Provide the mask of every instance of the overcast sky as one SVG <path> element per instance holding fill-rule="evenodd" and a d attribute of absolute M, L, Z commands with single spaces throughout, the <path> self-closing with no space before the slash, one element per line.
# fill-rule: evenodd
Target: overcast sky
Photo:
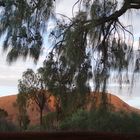
<path fill-rule="evenodd" d="M 48 47 L 50 44 L 46 41 L 47 43 L 44 44 L 44 47 L 46 47 L 45 52 L 40 57 L 40 59 L 37 65 L 36 65 L 31 61 L 33 60 L 28 59 L 26 62 L 22 60 L 21 59 L 9 66 L 6 61 L 6 54 L 2 53 L 1 48 L 0 50 L 1 54 L 0 61 L 0 96 L 4 96 L 18 93 L 17 87 L 18 81 L 18 79 L 20 79 L 23 72 L 28 68 L 33 68 L 34 70 L 41 66 L 44 59 L 49 49 Z M 140 92 L 140 86 L 136 86 L 134 90 L 132 95 L 128 94 L 129 88 L 124 87 L 122 91 L 119 91 L 116 87 L 111 89 L 110 92 L 112 92 L 117 95 L 122 99 L 132 106 L 140 108 L 140 95 L 139 90 Z M 135 36 L 134 46 L 137 47 L 138 45 L 138 39 L 140 36 L 140 11 L 138 12 L 137 11 L 127 14 L 124 15 L 126 16 L 122 16 L 121 19 L 125 25 L 126 24 L 129 25 L 129 24 L 133 24 L 134 38 Z M 70 17 L 72 16 L 72 5 L 74 4 L 75 0 L 57 0 L 57 13 L 61 13 L 66 15 Z M 46 37 L 45 40 L 47 39 Z"/>

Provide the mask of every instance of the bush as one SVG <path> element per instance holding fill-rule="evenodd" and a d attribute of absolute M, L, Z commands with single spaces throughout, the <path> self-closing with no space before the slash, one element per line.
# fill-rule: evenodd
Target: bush
<path fill-rule="evenodd" d="M 29 117 L 27 114 L 21 114 L 23 115 L 18 115 L 17 120 L 18 118 L 19 127 L 21 131 L 27 130 L 30 122 Z"/>
<path fill-rule="evenodd" d="M 127 114 L 129 113 L 121 112 L 112 112 L 99 110 L 95 110 L 90 112 L 87 112 L 83 110 L 79 110 L 70 117 L 67 118 L 61 122 L 60 127 L 61 130 L 73 130 L 71 131 L 78 130 L 89 130 L 107 132 L 132 133 L 140 132 L 140 115 L 135 113 Z"/>
<path fill-rule="evenodd" d="M 39 126 L 41 125 L 32 125 L 30 126 L 29 126 L 27 130 L 24 131 L 29 132 L 27 131 L 31 132 L 35 132 L 33 131 L 38 132 L 44 130 Z"/>
<path fill-rule="evenodd" d="M 57 122 L 58 124 L 56 117 L 56 112 L 51 112 L 47 114 L 48 115 L 43 116 L 43 129 L 48 130 L 54 130 L 58 129 L 58 125 Z"/>
<path fill-rule="evenodd" d="M 17 127 L 11 122 L 9 122 L 4 119 L 0 119 L 0 132 L 13 132 L 18 131 Z"/>
<path fill-rule="evenodd" d="M 76 112 L 78 113 L 75 113 L 70 117 L 66 119 L 63 121 L 62 122 L 60 125 L 60 129 L 63 130 L 74 130 L 72 131 L 77 130 L 83 130 L 87 129 L 88 125 L 87 127 L 88 123 L 87 124 L 88 117 L 88 113 L 81 109 Z"/>

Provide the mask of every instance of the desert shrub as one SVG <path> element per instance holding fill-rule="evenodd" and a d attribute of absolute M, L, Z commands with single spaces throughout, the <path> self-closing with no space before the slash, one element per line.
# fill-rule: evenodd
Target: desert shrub
<path fill-rule="evenodd" d="M 82 130 L 90 130 L 104 132 L 109 132 L 126 133 L 136 133 L 140 132 L 140 115 L 135 113 L 131 113 L 131 114 L 123 112 L 112 112 L 108 111 L 96 110 L 89 112 L 87 112 L 83 110 L 79 110 L 70 117 L 67 118 L 61 122 L 60 127 L 61 130 Z"/>
<path fill-rule="evenodd" d="M 87 129 L 88 125 L 87 120 L 88 122 L 88 113 L 85 111 L 81 109 L 79 110 L 71 116 L 67 118 L 63 121 L 61 122 L 60 127 L 61 130 L 83 130 Z"/>
<path fill-rule="evenodd" d="M 93 111 L 89 113 L 88 124 L 88 129 L 94 130 L 96 131 L 100 131 L 111 132 L 109 131 L 117 132 L 121 132 L 125 128 L 122 128 L 122 126 L 124 122 L 123 118 L 124 119 L 122 116 L 124 116 L 118 112 L 117 113 L 113 112 L 110 112 L 106 111 L 102 112 L 99 110 L 95 110 L 97 111 Z"/>
<path fill-rule="evenodd" d="M 57 116 L 55 115 L 57 115 L 56 112 L 51 112 L 47 114 L 48 115 L 43 116 L 43 129 L 48 130 L 54 130 L 58 129 L 58 127 Z"/>
<path fill-rule="evenodd" d="M 35 132 L 34 131 L 36 132 L 38 131 L 42 131 L 42 130 L 39 124 L 35 125 L 30 125 L 27 130 L 24 131 L 29 132 L 27 131 L 31 132 Z"/>
<path fill-rule="evenodd" d="M 0 119 L 0 132 L 13 132 L 18 131 L 18 128 L 11 122 L 9 122 L 4 119 Z"/>
<path fill-rule="evenodd" d="M 18 119 L 19 126 L 21 131 L 27 130 L 30 122 L 29 117 L 27 114 L 21 114 L 23 115 L 18 115 L 17 119 Z"/>
<path fill-rule="evenodd" d="M 0 108 L 0 118 L 4 118 L 8 116 L 7 110 L 6 112 L 5 110 Z"/>
<path fill-rule="evenodd" d="M 29 127 L 27 131 L 45 131 L 43 130 L 51 131 L 55 131 L 56 129 L 56 121 L 57 123 L 56 118 L 56 112 L 52 112 L 48 113 L 48 114 L 43 116 L 43 122 L 41 127 L 38 123 L 38 125 L 30 126 Z M 57 128 L 58 130 L 58 127 Z"/>

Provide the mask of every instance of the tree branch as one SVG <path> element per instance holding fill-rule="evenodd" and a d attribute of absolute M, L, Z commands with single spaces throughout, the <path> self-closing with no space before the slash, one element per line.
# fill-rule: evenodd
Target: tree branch
<path fill-rule="evenodd" d="M 124 0 L 124 3 L 122 7 L 118 10 L 109 16 L 107 17 L 103 17 L 99 19 L 96 20 L 94 19 L 89 20 L 85 21 L 84 20 L 84 24 L 90 27 L 91 26 L 95 27 L 103 24 L 112 20 L 116 20 L 126 12 L 127 10 L 132 9 L 140 9 L 140 0 Z"/>

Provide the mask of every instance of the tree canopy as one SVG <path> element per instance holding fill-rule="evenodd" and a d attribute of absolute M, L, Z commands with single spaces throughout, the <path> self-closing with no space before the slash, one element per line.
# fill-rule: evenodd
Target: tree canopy
<path fill-rule="evenodd" d="M 121 2 L 118 0 L 76 0 L 71 12 L 73 12 L 75 6 L 78 5 L 78 12 L 74 14 L 72 18 L 67 17 L 67 15 L 59 14 L 59 18 L 54 8 L 57 7 L 55 0 L 1 0 L 0 3 L 1 10 L 0 19 L 0 35 L 4 37 L 3 47 L 5 51 L 9 46 L 10 48 L 7 57 L 8 62 L 12 62 L 21 56 L 25 58 L 30 55 L 35 61 L 37 61 L 42 50 L 43 39 L 43 35 L 48 33 L 47 30 L 47 25 L 51 19 L 54 23 L 54 27 L 50 33 L 49 31 L 49 36 L 54 44 L 52 50 L 44 62 L 42 70 L 44 77 L 45 84 L 46 84 L 48 89 L 53 91 L 58 98 L 61 95 L 59 91 L 64 91 L 64 94 L 76 91 L 76 93 L 85 93 L 91 91 L 89 84 L 92 79 L 95 91 L 101 91 L 105 94 L 109 76 L 113 70 L 121 73 L 129 70 L 129 64 L 132 63 L 133 55 L 133 34 L 128 27 L 122 24 L 119 17 L 125 14 L 128 10 L 140 8 L 140 0 L 122 0 Z M 139 71 L 139 58 L 136 61 L 136 70 Z M 127 37 L 130 36 L 131 44 L 127 42 Z M 104 95 L 102 99 L 107 99 Z"/>
<path fill-rule="evenodd" d="M 76 29 L 77 26 L 81 27 L 82 32 L 85 33 L 85 40 L 83 40 L 84 43 L 87 39 L 86 37 L 91 40 L 95 37 L 100 40 L 95 40 L 91 42 L 100 42 L 104 40 L 110 36 L 113 32 L 117 32 L 118 28 L 122 29 L 124 32 L 128 30 L 123 26 L 119 20 L 119 17 L 123 15 L 127 10 L 134 9 L 140 9 L 140 4 L 139 0 L 123 0 L 121 6 L 118 6 L 121 1 L 115 0 L 79 0 L 75 1 L 74 7 L 75 5 L 79 5 L 79 10 L 76 16 L 74 16 L 68 23 L 64 23 L 59 19 L 57 18 L 55 13 L 56 1 L 54 0 L 19 0 L 21 1 L 15 0 L 0 0 L 1 13 L 0 17 L 1 16 L 0 20 L 1 24 L 0 29 L 0 34 L 1 36 L 5 35 L 5 40 L 3 43 L 3 48 L 6 49 L 10 46 L 11 48 L 9 52 L 7 57 L 8 61 L 12 61 L 16 60 L 20 56 L 24 56 L 25 58 L 28 54 L 34 58 L 34 60 L 37 60 L 41 51 L 41 48 L 43 40 L 42 35 L 43 35 L 43 31 L 47 29 L 47 24 L 50 18 L 54 18 L 57 22 L 56 28 L 55 29 L 59 35 L 54 35 L 61 41 L 67 36 L 63 35 L 65 36 L 60 35 L 60 31 L 64 33 L 69 30 Z M 99 39 L 98 37 L 104 36 L 104 39 Z M 89 38 L 89 34 L 93 34 Z M 92 44 L 94 48 L 96 46 Z M 57 42 L 58 44 L 61 44 Z"/>
<path fill-rule="evenodd" d="M 31 103 L 35 103 L 37 105 L 40 115 L 40 125 L 42 125 L 42 120 L 43 110 L 48 103 L 49 97 L 50 99 L 50 94 L 48 92 L 46 88 L 46 84 L 44 82 L 41 73 L 41 72 L 40 68 L 36 74 L 32 69 L 26 69 L 28 70 L 24 72 L 22 76 L 22 79 L 19 80 L 19 84 L 18 86 L 19 92 L 17 100 L 17 104 L 19 108 L 20 111 L 23 111 L 20 114 L 22 115 L 23 112 L 23 118 L 24 116 L 25 118 L 24 114 L 25 116 L 27 112 L 26 110 L 27 108 L 27 104 L 30 105 Z"/>

